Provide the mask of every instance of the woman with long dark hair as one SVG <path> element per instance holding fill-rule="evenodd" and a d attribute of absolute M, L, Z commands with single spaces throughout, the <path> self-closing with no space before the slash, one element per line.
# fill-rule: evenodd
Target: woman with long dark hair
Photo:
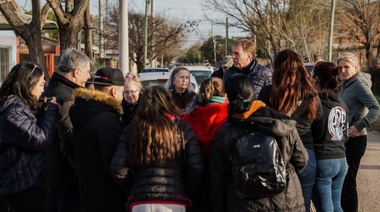
<path fill-rule="evenodd" d="M 340 82 L 340 69 L 334 63 L 328 62 L 318 62 L 314 67 L 312 74 L 312 78 L 314 86 L 321 100 L 323 108 L 323 117 L 320 121 L 324 127 L 313 131 L 314 139 L 314 149 L 317 161 L 316 178 L 312 198 L 314 205 L 318 211 L 330 211 L 343 212 L 340 201 L 343 183 L 348 168 L 346 160 L 345 149 L 344 144 L 348 138 L 347 134 L 348 118 L 348 109 L 346 105 L 339 96 L 338 89 Z"/>
<path fill-rule="evenodd" d="M 176 211 L 184 211 L 191 206 L 191 200 L 187 197 L 193 193 L 201 179 L 204 164 L 200 146 L 196 136 L 189 125 L 181 120 L 181 111 L 178 107 L 174 105 L 172 96 L 167 89 L 159 86 L 153 86 L 145 89 L 141 97 L 140 104 L 135 116 L 130 125 L 125 128 L 118 145 L 111 166 L 112 172 L 116 180 L 126 191 L 130 191 L 127 206 L 132 212 L 141 211 L 159 211 L 169 209 Z M 128 185 L 132 185 L 130 189 Z"/>
<path fill-rule="evenodd" d="M 0 90 L 0 197 L 6 206 L 10 211 L 33 211 L 40 212 L 44 211 L 44 206 L 42 185 L 44 184 L 46 172 L 46 148 L 50 141 L 59 116 L 57 103 L 55 97 L 47 103 L 46 97 L 42 110 L 38 110 L 37 103 L 43 92 L 45 84 L 45 79 L 44 72 L 36 65 L 29 62 L 23 62 L 14 66 L 2 84 Z"/>
<path fill-rule="evenodd" d="M 296 122 L 285 115 L 274 110 L 266 106 L 263 102 L 256 99 L 255 88 L 250 79 L 246 76 L 242 74 L 235 74 L 226 82 L 226 90 L 229 101 L 228 114 L 228 121 L 220 127 L 216 133 L 215 139 L 212 145 L 210 160 L 211 201 L 212 211 L 221 212 L 221 211 L 228 212 L 272 211 L 295 212 L 301 212 L 305 211 L 304 202 L 300 183 L 297 174 L 303 170 L 307 162 L 307 153 L 298 134 L 295 126 Z M 247 163 L 246 169 L 235 169 L 233 163 L 233 155 L 238 139 L 252 132 L 261 133 L 275 138 L 283 158 L 286 182 L 284 188 L 281 192 L 272 195 L 268 195 L 259 189 L 255 190 L 257 196 L 254 198 L 248 196 L 242 197 L 241 192 L 237 189 L 235 175 L 239 172 L 245 172 L 246 176 L 241 183 L 249 187 L 251 182 L 246 179 L 252 178 L 251 171 L 265 167 L 260 165 Z M 271 179 L 266 178 L 266 173 L 254 179 L 274 189 L 276 186 L 272 185 Z M 256 153 L 255 148 L 260 149 L 261 145 L 255 145 L 246 151 L 252 153 Z M 240 157 L 249 157 L 245 155 Z"/>
<path fill-rule="evenodd" d="M 302 57 L 297 53 L 291 50 L 284 50 L 277 53 L 274 63 L 274 71 L 272 77 L 272 85 L 263 88 L 257 98 L 264 102 L 270 107 L 288 116 L 297 121 L 297 125 L 296 127 L 302 141 L 308 152 L 309 157 L 308 164 L 302 173 L 299 174 L 301 184 L 305 202 L 306 212 L 310 211 L 310 205 L 313 186 L 315 181 L 316 161 L 314 150 L 312 131 L 312 126 L 313 122 L 322 118 L 322 107 L 317 94 L 313 87 L 310 75 L 306 69 Z M 320 126 L 314 124 L 313 127 L 319 129 L 323 127 L 321 123 Z"/>

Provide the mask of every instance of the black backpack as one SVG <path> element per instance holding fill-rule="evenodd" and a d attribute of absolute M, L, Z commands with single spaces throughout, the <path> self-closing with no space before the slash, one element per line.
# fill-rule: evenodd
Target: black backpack
<path fill-rule="evenodd" d="M 269 135 L 254 131 L 242 136 L 242 137 L 237 140 L 233 149 L 231 160 L 233 177 L 235 186 L 236 195 L 240 198 L 260 198 L 273 196 L 282 192 L 286 185 L 286 168 L 281 151 L 275 138 L 274 138 Z"/>

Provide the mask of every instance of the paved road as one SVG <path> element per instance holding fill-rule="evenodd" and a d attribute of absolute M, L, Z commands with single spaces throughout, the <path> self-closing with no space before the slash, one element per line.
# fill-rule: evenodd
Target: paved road
<path fill-rule="evenodd" d="M 374 131 L 369 131 L 368 136 L 368 142 L 366 151 L 362 159 L 357 179 L 357 185 L 359 196 L 359 212 L 380 212 L 380 132 Z"/>

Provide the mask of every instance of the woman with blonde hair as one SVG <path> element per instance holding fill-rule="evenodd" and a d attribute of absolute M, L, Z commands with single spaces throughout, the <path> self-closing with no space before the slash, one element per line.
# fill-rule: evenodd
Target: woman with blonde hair
<path fill-rule="evenodd" d="M 264 87 L 257 98 L 264 102 L 270 107 L 288 116 L 297 121 L 296 127 L 302 141 L 307 150 L 309 157 L 308 163 L 305 169 L 298 175 L 300 179 L 305 204 L 306 212 L 310 211 L 310 203 L 313 187 L 315 181 L 316 165 L 316 160 L 314 151 L 313 138 L 312 134 L 313 128 L 319 129 L 324 126 L 320 122 L 318 127 L 317 125 L 312 123 L 322 118 L 322 106 L 317 95 L 317 93 L 313 87 L 311 78 L 309 73 L 306 69 L 302 57 L 297 53 L 291 50 L 284 50 L 277 53 L 274 63 L 274 70 L 272 78 L 272 85 Z"/>
<path fill-rule="evenodd" d="M 341 203 L 342 207 L 345 212 L 351 211 L 358 212 L 358 199 L 356 178 L 360 164 L 361 159 L 365 152 L 367 141 L 367 133 L 366 128 L 377 119 L 380 113 L 380 106 L 371 90 L 372 83 L 369 74 L 362 73 L 359 61 L 357 57 L 352 53 L 346 52 L 336 59 L 338 67 L 342 70 L 340 75 L 343 81 L 341 88 L 340 96 L 348 107 L 349 113 L 348 117 L 349 125 L 348 134 L 349 138 L 345 145 L 347 161 L 349 167 L 343 186 Z"/>
<path fill-rule="evenodd" d="M 227 100 L 223 82 L 220 78 L 213 77 L 203 80 L 198 93 L 185 111 L 184 117 L 184 121 L 190 124 L 200 143 L 205 161 L 206 170 L 208 170 L 208 163 L 212 145 L 217 129 L 227 121 L 228 100 Z M 201 183 L 197 190 L 196 195 L 192 197 L 193 203 L 192 211 L 211 211 L 210 198 L 209 199 L 210 187 L 209 172 L 204 172 Z"/>
<path fill-rule="evenodd" d="M 182 111 L 172 103 L 173 99 L 169 91 L 165 88 L 158 86 L 147 87 L 141 97 L 140 105 L 135 116 L 130 125 L 125 128 L 118 145 L 111 164 L 111 169 L 114 177 L 121 187 L 125 189 L 130 195 L 127 201 L 127 208 L 133 212 L 140 211 L 163 211 L 167 210 L 178 211 L 185 211 L 185 208 L 191 207 L 191 201 L 188 195 L 192 195 L 201 178 L 204 164 L 200 146 L 196 136 L 189 125 L 181 120 L 181 115 Z"/>
<path fill-rule="evenodd" d="M 124 98 L 122 102 L 123 110 L 124 114 L 122 115 L 122 119 L 124 126 L 126 126 L 130 124 L 137 110 L 139 103 L 139 99 L 142 92 L 143 91 L 141 83 L 139 79 L 136 75 L 131 73 L 127 73 L 125 78 L 124 93 Z"/>

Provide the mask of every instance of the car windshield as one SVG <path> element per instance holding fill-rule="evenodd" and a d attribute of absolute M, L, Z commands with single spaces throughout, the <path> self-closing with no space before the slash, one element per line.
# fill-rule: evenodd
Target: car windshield
<path fill-rule="evenodd" d="M 212 73 L 211 72 L 211 71 L 194 70 L 190 70 L 190 73 L 194 76 L 196 80 L 198 85 L 200 85 L 203 80 L 210 77 Z"/>

